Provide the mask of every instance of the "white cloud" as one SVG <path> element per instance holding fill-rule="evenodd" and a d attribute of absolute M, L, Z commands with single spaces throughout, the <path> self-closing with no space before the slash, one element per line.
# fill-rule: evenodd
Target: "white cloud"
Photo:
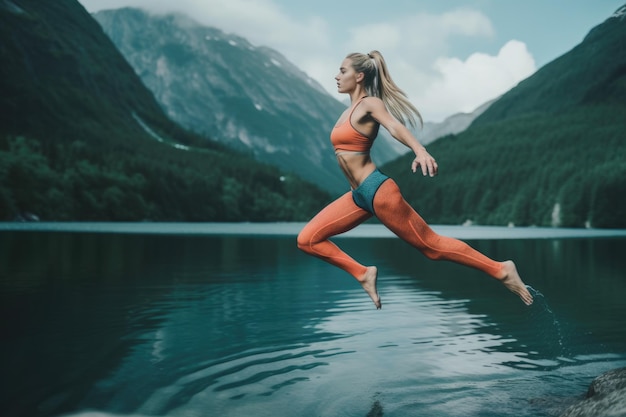
<path fill-rule="evenodd" d="M 492 98 L 501 94 L 534 71 L 534 61 L 523 43 L 513 41 L 506 44 L 495 57 L 476 52 L 464 61 L 452 56 L 451 51 L 456 39 L 494 38 L 495 31 L 488 17 L 478 10 L 462 8 L 440 14 L 418 13 L 381 21 L 375 24 L 349 26 L 344 23 L 331 24 L 331 16 L 323 17 L 310 15 L 299 19 L 289 15 L 276 0 L 145 0 L 80 0 L 91 12 L 128 6 L 144 8 L 155 13 L 183 12 L 199 22 L 247 38 L 252 44 L 267 46 L 277 50 L 317 81 L 340 101 L 346 98 L 337 94 L 333 78 L 343 58 L 350 52 L 367 52 L 377 48 L 385 56 L 393 78 L 420 110 L 426 120 L 437 121 L 460 111 L 470 111 Z"/>
<path fill-rule="evenodd" d="M 468 36 L 494 36 L 494 30 L 490 20 L 485 15 L 478 11 L 470 9 L 457 9 L 446 13 L 445 13 L 438 19 L 446 32 Z"/>
<path fill-rule="evenodd" d="M 202 24 L 244 37 L 254 45 L 271 47 L 281 53 L 304 71 L 328 88 L 335 83 L 332 80 L 335 63 L 338 58 L 329 53 L 331 49 L 331 31 L 327 21 L 317 16 L 309 16 L 303 20 L 298 20 L 291 17 L 272 0 L 178 0 L 174 2 L 170 0 L 79 0 L 91 12 L 107 9 L 114 9 L 122 7 L 137 7 L 159 14 L 174 12 L 182 12 Z"/>
<path fill-rule="evenodd" d="M 178 0 L 174 2 L 170 0 L 79 0 L 91 12 L 107 9 L 114 9 L 122 7 L 135 7 L 144 9 L 157 14 L 175 12 L 182 12 L 200 23 L 220 29 L 226 32 L 233 33 L 246 38 L 252 43 L 258 45 L 269 46 L 280 51 L 284 48 L 294 48 L 294 44 L 306 48 L 319 42 L 326 43 L 324 35 L 328 32 L 325 21 L 319 17 L 313 16 L 303 21 L 295 21 L 289 16 L 272 0 Z"/>
<path fill-rule="evenodd" d="M 482 53 L 474 53 L 464 61 L 454 58 L 440 58 L 434 63 L 438 76 L 420 97 L 419 100 L 429 120 L 440 120 L 449 115 L 452 108 L 458 111 L 469 112 L 491 99 L 495 98 L 504 93 L 535 72 L 535 61 L 523 42 L 512 40 L 505 44 L 496 56 L 492 56 Z"/>
<path fill-rule="evenodd" d="M 406 16 L 390 21 L 373 24 L 367 24 L 348 28 L 349 37 L 344 45 L 351 51 L 369 52 L 372 48 L 384 51 L 386 55 L 395 54 L 406 56 L 413 56 L 416 62 L 424 61 L 440 54 L 445 54 L 449 48 L 451 40 L 454 36 L 475 37 L 489 37 L 493 35 L 493 28 L 488 18 L 476 11 L 462 9 L 438 15 L 423 13 Z"/>
<path fill-rule="evenodd" d="M 439 14 L 423 13 L 402 17 L 390 22 L 359 26 L 351 29 L 349 38 L 346 43 L 346 52 L 358 51 L 369 52 L 372 48 L 383 52 L 393 78 L 420 110 L 427 121 L 439 121 L 455 113 L 471 111 L 485 102 L 503 93 L 522 79 L 534 72 L 534 60 L 521 42 L 508 42 L 495 57 L 476 52 L 464 61 L 454 57 L 448 57 L 456 38 L 494 38 L 495 32 L 492 23 L 483 13 L 472 9 L 462 8 Z"/>

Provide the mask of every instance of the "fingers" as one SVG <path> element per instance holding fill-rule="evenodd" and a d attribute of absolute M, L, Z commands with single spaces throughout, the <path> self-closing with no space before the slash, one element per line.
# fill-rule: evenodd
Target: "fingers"
<path fill-rule="evenodd" d="M 438 171 L 438 165 L 434 158 L 431 158 L 431 164 L 429 168 L 430 176 L 432 177 L 437 175 Z"/>
<path fill-rule="evenodd" d="M 438 167 L 437 163 L 434 158 L 429 155 L 428 157 L 420 158 L 415 158 L 412 163 L 412 171 L 414 174 L 417 170 L 418 165 L 421 169 L 423 176 L 427 176 L 434 177 L 438 172 Z"/>

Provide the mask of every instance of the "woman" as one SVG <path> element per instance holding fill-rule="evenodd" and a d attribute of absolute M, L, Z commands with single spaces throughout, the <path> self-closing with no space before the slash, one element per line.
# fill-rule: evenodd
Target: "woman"
<path fill-rule="evenodd" d="M 351 105 L 339 118 L 331 134 L 331 141 L 334 147 L 338 162 L 352 189 L 322 210 L 303 228 L 298 237 L 298 247 L 305 252 L 318 257 L 346 271 L 358 280 L 379 310 L 382 305 L 377 290 L 377 267 L 360 264 L 327 239 L 333 236 L 348 231 L 375 215 L 384 225 L 401 238 L 418 249 L 430 259 L 451 261 L 476 268 L 499 280 L 511 291 L 519 296 L 525 304 L 530 305 L 533 299 L 520 277 L 512 261 L 496 262 L 457 239 L 437 235 L 404 199 L 394 180 L 381 173 L 371 159 L 369 151 L 381 125 L 385 127 L 393 137 L 411 149 L 415 155 L 411 165 L 413 173 L 419 167 L 424 176 L 436 176 L 438 168 L 436 161 L 416 139 L 405 126 L 407 122 L 414 127 L 417 118 L 421 122 L 421 115 L 391 79 L 382 55 L 376 50 L 368 54 L 352 53 L 345 58 L 336 77 L 338 92 L 350 95 Z"/>

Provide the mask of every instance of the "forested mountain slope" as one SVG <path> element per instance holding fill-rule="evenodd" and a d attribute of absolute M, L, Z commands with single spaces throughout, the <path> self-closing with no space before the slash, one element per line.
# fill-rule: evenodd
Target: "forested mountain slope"
<path fill-rule="evenodd" d="M 314 180 L 322 188 L 336 194 L 345 192 L 348 185 L 337 165 L 329 139 L 329 133 L 347 104 L 336 100 L 302 70 L 296 67 L 277 51 L 270 48 L 253 45 L 245 38 L 200 24 L 187 16 L 179 14 L 153 14 L 143 10 L 130 8 L 99 11 L 93 15 L 148 88 L 171 119 L 194 132 L 207 133 L 226 146 L 252 154 L 257 159 Z M 486 103 L 474 112 L 454 115 L 440 123 L 425 123 L 423 128 L 415 132 L 423 143 L 428 143 L 446 133 L 457 133 L 464 130 L 490 103 Z M 380 164 L 389 161 L 407 152 L 408 148 L 388 135 L 383 128 L 372 151 L 372 158 Z M 328 82 L 333 84 L 334 68 L 329 68 Z"/>
<path fill-rule="evenodd" d="M 311 216 L 330 197 L 316 187 L 244 155 L 231 151 L 214 141 L 186 131 L 166 117 L 157 102 L 97 23 L 76 0 L 0 0 L 0 149 L 0 219 L 9 220 L 30 212 L 45 220 L 135 220 L 230 221 L 303 220 Z"/>
<path fill-rule="evenodd" d="M 320 85 L 276 51 L 267 47 L 255 46 L 242 37 L 199 24 L 189 17 L 179 14 L 154 15 L 140 9 L 125 8 L 98 12 L 94 17 L 155 97 L 170 118 L 191 131 L 212 136 L 216 140 L 231 148 L 253 155 L 257 160 L 274 165 L 305 178 L 312 178 L 324 189 L 338 193 L 346 189 L 346 183 L 336 163 L 329 139 L 329 132 L 345 106 L 327 93 Z M 328 79 L 332 83 L 332 72 Z"/>
<path fill-rule="evenodd" d="M 591 30 L 581 44 L 539 70 L 492 104 L 464 133 L 443 138 L 430 145 L 429 149 L 440 165 L 440 175 L 434 179 L 423 179 L 412 176 L 409 171 L 410 157 L 401 158 L 385 166 L 384 170 L 396 178 L 406 197 L 429 222 L 459 224 L 467 222 L 489 225 L 588 227 L 626 227 L 626 5 L 604 22 Z"/>

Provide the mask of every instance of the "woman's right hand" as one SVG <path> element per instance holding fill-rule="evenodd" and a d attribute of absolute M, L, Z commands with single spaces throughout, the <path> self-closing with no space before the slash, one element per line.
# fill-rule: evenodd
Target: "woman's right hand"
<path fill-rule="evenodd" d="M 415 153 L 415 157 L 412 162 L 411 168 L 413 173 L 416 173 L 419 165 L 424 176 L 430 175 L 428 176 L 433 177 L 437 175 L 438 170 L 438 166 L 436 160 L 428 153 L 424 147 L 420 147 Z"/>

